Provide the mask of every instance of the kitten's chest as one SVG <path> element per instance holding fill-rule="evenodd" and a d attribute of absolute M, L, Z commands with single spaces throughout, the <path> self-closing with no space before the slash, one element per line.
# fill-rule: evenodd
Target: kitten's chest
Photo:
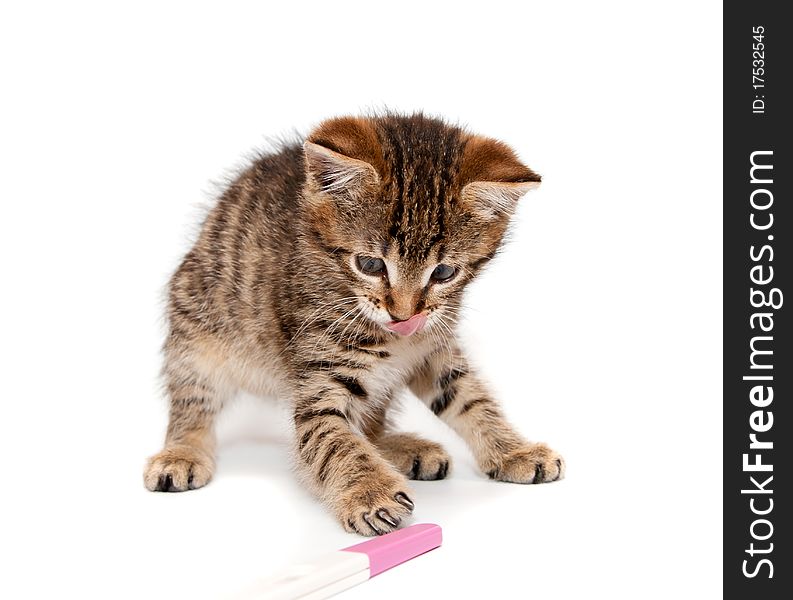
<path fill-rule="evenodd" d="M 370 367 L 362 378 L 371 399 L 376 401 L 384 399 L 408 383 L 409 378 L 424 362 L 434 348 L 429 340 L 416 340 L 409 338 L 397 340 L 388 346 L 388 357 L 380 359 Z"/>

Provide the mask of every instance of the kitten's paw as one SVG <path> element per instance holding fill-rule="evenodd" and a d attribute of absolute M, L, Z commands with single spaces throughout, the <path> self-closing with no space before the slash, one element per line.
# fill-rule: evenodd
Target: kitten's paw
<path fill-rule="evenodd" d="M 158 454 L 150 458 L 144 473 L 144 484 L 149 491 L 179 492 L 199 488 L 207 484 L 211 478 L 214 470 L 214 460 L 207 452 L 189 445 L 177 445 L 166 448 Z"/>
<path fill-rule="evenodd" d="M 414 507 L 403 478 L 399 477 L 389 477 L 377 479 L 373 477 L 353 486 L 347 490 L 336 500 L 335 505 L 337 515 L 346 530 L 367 536 L 382 535 L 398 528 L 402 520 L 410 516 Z"/>
<path fill-rule="evenodd" d="M 417 480 L 437 480 L 444 479 L 449 473 L 451 462 L 450 457 L 441 445 L 434 442 L 424 440 L 411 434 L 386 434 L 377 440 L 377 445 L 382 455 L 402 473 L 410 479 Z"/>
<path fill-rule="evenodd" d="M 500 465 L 487 471 L 487 475 L 491 478 L 496 480 L 523 484 L 544 483 L 556 481 L 564 477 L 565 465 L 563 458 L 557 453 L 544 444 L 538 443 L 525 446 L 509 453 L 502 458 Z"/>

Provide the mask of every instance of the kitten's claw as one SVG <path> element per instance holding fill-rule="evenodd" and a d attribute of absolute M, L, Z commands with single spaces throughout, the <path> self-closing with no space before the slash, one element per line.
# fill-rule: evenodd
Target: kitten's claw
<path fill-rule="evenodd" d="M 362 517 L 362 518 L 366 523 L 376 534 L 377 535 L 382 535 L 384 532 L 374 525 L 369 519 L 367 514 L 363 512 Z"/>
<path fill-rule="evenodd" d="M 407 508 L 412 512 L 415 506 L 411 499 L 403 492 L 398 492 L 395 497 L 395 500 Z"/>
<path fill-rule="evenodd" d="M 379 518 L 384 521 L 390 525 L 394 528 L 397 528 L 401 521 L 401 519 L 392 517 L 389 512 L 385 509 L 381 509 L 376 513 Z"/>
<path fill-rule="evenodd" d="M 409 518 L 414 506 L 404 491 L 407 483 L 403 476 L 389 469 L 385 469 L 376 477 L 371 477 L 348 488 L 340 495 L 336 497 L 334 503 L 335 511 L 345 530 L 367 536 L 383 535 L 397 529 L 405 519 Z"/>

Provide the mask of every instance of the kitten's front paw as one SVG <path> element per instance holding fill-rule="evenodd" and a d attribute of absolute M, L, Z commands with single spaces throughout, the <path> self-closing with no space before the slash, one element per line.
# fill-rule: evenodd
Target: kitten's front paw
<path fill-rule="evenodd" d="M 207 484 L 211 478 L 214 470 L 214 461 L 208 453 L 192 446 L 186 445 L 179 445 L 166 448 L 158 454 L 150 458 L 144 473 L 144 482 L 147 489 L 151 491 L 178 492 L 199 488 Z"/>
<path fill-rule="evenodd" d="M 538 443 L 528 445 L 505 455 L 498 466 L 492 469 L 488 470 L 487 474 L 490 478 L 501 481 L 525 484 L 554 482 L 564 477 L 565 465 L 563 458 L 557 453 L 544 444 Z"/>
<path fill-rule="evenodd" d="M 344 492 L 334 503 L 337 515 L 346 530 L 368 536 L 381 535 L 397 529 L 403 519 L 408 517 L 412 513 L 414 505 L 407 491 L 406 481 L 401 477 L 379 477 L 373 476 L 356 484 Z"/>
<path fill-rule="evenodd" d="M 441 445 L 432 441 L 428 441 L 411 434 L 386 434 L 377 440 L 376 444 L 382 455 L 402 473 L 412 480 L 440 480 L 446 478 L 449 472 L 451 461 L 450 457 Z"/>

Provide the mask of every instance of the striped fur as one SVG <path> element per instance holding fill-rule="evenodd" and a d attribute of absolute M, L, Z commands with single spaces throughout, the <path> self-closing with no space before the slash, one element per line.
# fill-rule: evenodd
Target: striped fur
<path fill-rule="evenodd" d="M 227 189 L 205 221 L 200 236 L 170 281 L 164 374 L 170 399 L 170 418 L 164 450 L 150 459 L 143 478 L 149 490 L 181 491 L 206 485 L 214 470 L 214 427 L 217 415 L 239 390 L 293 400 L 296 462 L 302 480 L 327 504 L 345 528 L 368 536 L 395 529 L 414 510 L 408 480 L 446 478 L 452 463 L 442 447 L 410 435 L 388 432 L 385 424 L 392 396 L 407 385 L 470 444 L 483 472 L 495 479 L 525 483 L 557 480 L 564 474 L 561 458 L 545 446 L 526 442 L 510 426 L 458 347 L 455 332 L 463 288 L 497 252 L 519 195 L 538 184 L 540 177 L 523 165 L 506 145 L 419 115 L 331 119 L 314 130 L 304 143 L 285 144 L 279 151 L 259 157 Z M 427 316 L 426 329 L 403 338 L 384 327 L 389 321 L 406 319 L 420 312 Z M 389 270 L 382 275 L 361 273 L 356 256 L 382 257 Z M 456 269 L 448 282 L 431 280 L 433 269 L 441 262 Z"/>

